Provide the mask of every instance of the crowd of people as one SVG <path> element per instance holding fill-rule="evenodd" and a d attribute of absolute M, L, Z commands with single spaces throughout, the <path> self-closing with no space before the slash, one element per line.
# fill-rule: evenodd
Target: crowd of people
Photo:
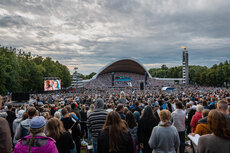
<path fill-rule="evenodd" d="M 140 87 L 140 83 L 145 81 L 145 76 L 140 74 L 132 73 L 118 72 L 114 72 L 114 83 L 113 87 L 118 87 L 122 88 L 127 87 L 139 88 Z M 112 73 L 105 73 L 107 74 L 102 74 L 98 76 L 96 77 L 98 78 L 93 79 L 86 83 L 84 84 L 85 88 L 90 89 L 95 88 L 100 89 L 109 88 L 107 87 L 112 87 Z M 164 81 L 153 79 L 147 79 L 147 86 L 150 87 L 157 86 L 168 85 L 170 84 Z M 125 77 L 130 79 L 130 81 L 116 81 L 116 77 Z"/>
<path fill-rule="evenodd" d="M 33 153 L 37 152 L 50 153 L 79 153 L 84 151 L 86 145 L 93 145 L 93 153 L 153 153 L 185 153 L 185 145 L 191 145 L 187 139 L 188 134 L 192 135 L 199 134 L 200 136 L 196 150 L 199 153 L 230 153 L 230 89 L 225 88 L 183 86 L 177 85 L 173 91 L 161 91 L 161 87 L 156 87 L 143 91 L 128 89 L 121 91 L 121 89 L 99 90 L 87 90 L 82 93 L 57 93 L 37 94 L 31 95 L 31 101 L 27 104 L 10 103 L 10 96 L 0 97 L 0 152 L 5 153 L 15 152 L 16 153 Z"/>

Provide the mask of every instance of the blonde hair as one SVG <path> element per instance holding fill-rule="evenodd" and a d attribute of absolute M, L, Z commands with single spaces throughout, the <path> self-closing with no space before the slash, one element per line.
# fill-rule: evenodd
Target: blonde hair
<path fill-rule="evenodd" d="M 161 110 L 159 116 L 161 121 L 162 121 L 165 123 L 162 125 L 166 126 L 170 121 L 171 115 L 170 111 L 166 110 Z"/>

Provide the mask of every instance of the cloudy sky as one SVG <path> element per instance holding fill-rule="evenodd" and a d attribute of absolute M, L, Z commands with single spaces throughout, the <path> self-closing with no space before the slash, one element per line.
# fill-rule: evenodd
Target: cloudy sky
<path fill-rule="evenodd" d="M 229 60 L 230 54 L 230 0 L 0 0 L 0 44 L 4 46 L 10 46 L 29 51 L 34 55 L 48 56 L 68 66 L 72 72 L 74 66 L 78 66 L 81 73 L 87 74 L 93 71 L 97 72 L 100 68 L 114 60 L 131 57 L 144 64 L 147 68 L 158 67 L 163 64 L 170 66 L 176 66 L 181 65 L 182 45 L 186 46 L 189 51 L 191 65 L 203 65 L 210 66 L 225 60 Z"/>

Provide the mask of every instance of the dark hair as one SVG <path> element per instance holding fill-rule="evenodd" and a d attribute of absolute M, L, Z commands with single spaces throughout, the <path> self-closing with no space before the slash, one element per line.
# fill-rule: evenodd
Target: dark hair
<path fill-rule="evenodd" d="M 151 107 L 147 105 L 146 107 L 145 105 L 144 112 L 142 117 L 144 120 L 148 120 L 152 118 L 156 118 L 155 117 L 153 113 L 153 111 Z"/>
<path fill-rule="evenodd" d="M 217 136 L 222 137 L 220 138 L 230 139 L 230 128 L 227 122 L 227 120 L 223 113 L 222 113 L 217 110 L 211 110 L 208 115 L 208 125 L 211 131 Z"/>
<path fill-rule="evenodd" d="M 208 106 L 208 102 L 205 100 L 203 100 L 202 103 L 203 106 Z"/>
<path fill-rule="evenodd" d="M 137 124 L 133 114 L 131 111 L 128 111 L 126 115 L 126 116 L 125 120 L 128 126 L 128 128 L 132 129 L 133 128 L 136 126 L 137 126 Z"/>
<path fill-rule="evenodd" d="M 118 112 L 123 108 L 124 108 L 123 104 L 118 104 L 116 111 L 118 111 Z"/>
<path fill-rule="evenodd" d="M 35 115 L 37 111 L 35 107 L 30 107 L 28 110 L 28 116 L 31 117 L 35 116 Z"/>
<path fill-rule="evenodd" d="M 67 115 L 65 114 L 69 113 L 67 109 L 65 108 L 64 107 L 61 111 L 62 116 Z"/>
<path fill-rule="evenodd" d="M 128 132 L 127 126 L 126 125 L 124 121 L 123 122 L 119 114 L 115 111 L 112 111 L 107 115 L 105 123 L 103 127 L 103 130 L 109 129 L 109 152 L 117 152 L 118 150 L 118 143 L 120 135 L 124 132 Z"/>
<path fill-rule="evenodd" d="M 182 102 L 176 102 L 176 107 L 179 109 L 183 109 L 183 105 Z"/>
<path fill-rule="evenodd" d="M 9 109 L 13 108 L 12 107 L 12 105 L 10 104 L 6 107 Z"/>

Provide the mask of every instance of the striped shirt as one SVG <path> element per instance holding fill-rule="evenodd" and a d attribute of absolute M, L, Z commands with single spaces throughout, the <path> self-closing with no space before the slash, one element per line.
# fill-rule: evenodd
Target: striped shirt
<path fill-rule="evenodd" d="M 95 110 L 89 114 L 88 121 L 89 130 L 90 130 L 92 137 L 98 137 L 98 136 L 100 132 L 101 131 L 106 119 L 106 117 L 108 113 L 108 112 L 103 109 L 97 109 Z"/>

